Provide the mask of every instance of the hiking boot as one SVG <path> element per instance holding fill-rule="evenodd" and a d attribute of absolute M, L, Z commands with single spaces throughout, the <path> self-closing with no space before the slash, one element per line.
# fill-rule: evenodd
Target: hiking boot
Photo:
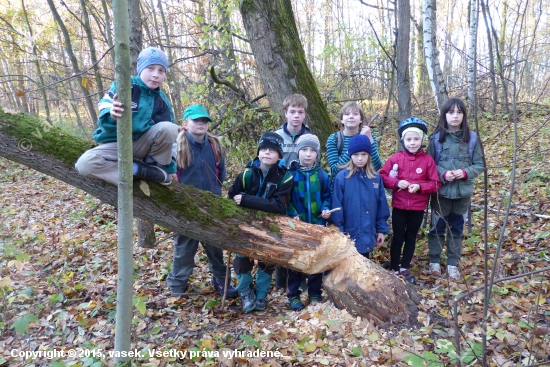
<path fill-rule="evenodd" d="M 293 311 L 299 311 L 301 310 L 305 307 L 301 300 L 299 296 L 294 296 L 289 298 L 289 304 Z"/>
<path fill-rule="evenodd" d="M 447 267 L 447 272 L 449 277 L 454 280 L 458 280 L 457 281 L 461 279 L 460 273 L 457 266 L 449 265 Z"/>
<path fill-rule="evenodd" d="M 132 161 L 138 166 L 137 173 L 133 176 L 143 179 L 148 180 L 159 183 L 162 185 L 170 185 L 172 181 L 170 176 L 161 168 L 155 165 L 147 164 L 142 161 L 135 159 L 137 160 Z"/>
<path fill-rule="evenodd" d="M 317 303 L 321 303 L 322 301 L 322 296 L 318 295 L 320 296 L 309 296 L 309 304 Z"/>
<path fill-rule="evenodd" d="M 256 299 L 255 294 L 251 289 L 247 289 L 247 290 L 240 291 L 238 292 L 241 299 L 242 305 L 242 306 L 244 313 L 248 313 L 254 310 L 255 308 L 255 303 Z"/>
<path fill-rule="evenodd" d="M 225 280 L 221 281 L 218 281 L 217 277 L 212 277 L 211 283 L 222 296 L 224 295 L 224 290 Z M 227 288 L 226 297 L 229 298 L 236 298 L 238 294 L 234 287 L 229 283 Z"/>
<path fill-rule="evenodd" d="M 432 274 L 437 275 L 441 275 L 441 267 L 439 263 L 430 263 L 429 266 L 429 270 Z"/>
<path fill-rule="evenodd" d="M 265 310 L 266 306 L 266 300 L 265 298 L 263 299 L 256 299 L 255 304 L 255 309 L 261 311 Z"/>

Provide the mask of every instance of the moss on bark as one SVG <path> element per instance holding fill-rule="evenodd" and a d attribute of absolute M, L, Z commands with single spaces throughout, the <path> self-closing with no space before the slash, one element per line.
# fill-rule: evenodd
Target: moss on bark
<path fill-rule="evenodd" d="M 95 146 L 95 142 L 86 140 L 67 133 L 45 121 L 32 116 L 21 113 L 15 114 L 7 114 L 0 108 L 0 130 L 6 133 L 7 135 L 16 137 L 21 145 L 23 151 L 30 142 L 32 149 L 37 150 L 56 158 L 67 164 L 67 166 L 72 167 L 80 155 L 85 151 Z"/>

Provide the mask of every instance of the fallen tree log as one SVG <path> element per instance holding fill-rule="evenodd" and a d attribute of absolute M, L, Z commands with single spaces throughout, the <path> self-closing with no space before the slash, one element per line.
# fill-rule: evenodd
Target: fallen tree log
<path fill-rule="evenodd" d="M 416 325 L 418 295 L 414 287 L 358 254 L 353 243 L 348 236 L 328 228 L 291 220 L 287 217 L 273 215 L 240 207 L 230 200 L 184 185 L 173 184 L 168 187 L 136 180 L 134 187 L 134 215 L 139 218 L 159 224 L 174 231 L 227 250 L 308 273 L 316 273 L 333 269 L 324 281 L 326 291 L 336 304 L 359 316 L 370 318 L 380 323 Z M 82 177 L 74 170 L 74 163 L 83 152 L 94 144 L 66 133 L 46 123 L 22 114 L 7 114 L 0 110 L 0 156 L 22 164 L 75 186 L 113 206 L 117 206 L 117 187 L 99 180 Z"/>

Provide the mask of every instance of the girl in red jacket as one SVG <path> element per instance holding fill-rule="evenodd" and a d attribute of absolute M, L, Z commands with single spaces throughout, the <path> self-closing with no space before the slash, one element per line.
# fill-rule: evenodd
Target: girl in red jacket
<path fill-rule="evenodd" d="M 409 268 L 415 249 L 416 236 L 422 222 L 424 211 L 427 205 L 430 195 L 437 192 L 441 184 L 437 168 L 433 158 L 423 151 L 422 141 L 427 132 L 427 128 L 425 122 L 415 117 L 411 117 L 403 121 L 398 127 L 398 131 L 404 150 L 396 153 L 385 163 L 380 172 L 385 188 L 393 189 L 392 209 L 392 220 L 393 238 L 390 252 L 391 268 L 397 275 L 401 275 L 408 281 L 414 284 L 415 280 Z"/>

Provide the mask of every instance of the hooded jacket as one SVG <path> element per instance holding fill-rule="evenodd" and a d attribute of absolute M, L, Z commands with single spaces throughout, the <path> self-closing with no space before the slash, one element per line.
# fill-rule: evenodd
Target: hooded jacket
<path fill-rule="evenodd" d="M 363 170 L 354 174 L 349 178 L 345 178 L 350 172 L 346 169 L 339 172 L 335 178 L 332 200 L 332 208 L 341 207 L 341 210 L 333 212 L 331 216 L 332 221 L 342 232 L 349 233 L 351 239 L 355 240 L 355 245 L 359 253 L 364 253 L 371 252 L 374 248 L 376 244 L 376 233 L 389 233 L 387 221 L 390 215 L 389 209 L 387 204 L 383 182 L 381 177 L 377 174 L 374 178 L 368 178 Z"/>
<path fill-rule="evenodd" d="M 243 194 L 240 206 L 264 211 L 276 214 L 286 214 L 288 209 L 289 196 L 293 186 L 293 177 L 282 163 L 281 159 L 278 165 L 271 166 L 264 178 L 260 165 L 260 161 L 257 157 L 253 162 L 250 162 L 242 173 L 240 173 L 228 192 L 229 199 L 233 199 L 235 195 Z"/>
<path fill-rule="evenodd" d="M 483 172 L 484 168 L 483 159 L 479 139 L 475 145 L 471 164 L 468 144 L 462 141 L 462 130 L 450 131 L 445 133 L 446 138 L 442 145 L 442 155 L 437 165 L 439 175 L 442 185 L 438 194 L 439 195 L 448 199 L 469 198 L 473 196 L 474 184 L 474 179 Z M 443 176 L 446 171 L 452 170 L 463 169 L 467 175 L 466 179 L 454 180 L 450 182 L 445 180 Z M 427 154 L 435 158 L 435 145 L 433 142 L 433 136 L 431 136 L 427 150 Z"/>
<path fill-rule="evenodd" d="M 441 185 L 436 165 L 432 157 L 422 150 L 415 153 L 411 153 L 404 151 L 398 152 L 387 160 L 380 172 L 385 188 L 393 190 L 392 207 L 400 209 L 422 211 L 426 209 L 430 194 L 435 194 Z M 397 185 L 400 180 L 408 181 L 411 184 L 420 184 L 420 190 L 415 193 L 411 193 L 406 189 L 400 189 Z M 395 163 L 398 165 L 398 178 L 389 177 L 389 173 L 392 169 Z"/>

